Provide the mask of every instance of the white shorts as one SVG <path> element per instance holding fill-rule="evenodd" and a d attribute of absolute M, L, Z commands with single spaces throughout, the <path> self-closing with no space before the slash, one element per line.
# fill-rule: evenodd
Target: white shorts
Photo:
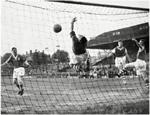
<path fill-rule="evenodd" d="M 80 64 L 86 61 L 88 57 L 88 53 L 86 51 L 86 53 L 78 55 L 74 55 L 71 60 L 70 63 L 71 64 Z"/>
<path fill-rule="evenodd" d="M 25 73 L 25 69 L 22 67 L 18 67 L 20 68 L 15 68 L 13 72 L 13 80 L 17 78 L 18 80 L 22 78 L 23 75 L 24 77 Z"/>
<path fill-rule="evenodd" d="M 141 75 L 142 70 L 143 71 L 146 71 L 146 62 L 144 60 L 138 59 L 134 62 L 137 74 L 137 75 Z"/>
<path fill-rule="evenodd" d="M 97 78 L 97 73 L 95 73 L 93 74 L 94 78 Z"/>
<path fill-rule="evenodd" d="M 126 56 L 122 56 L 124 57 L 116 57 L 115 60 L 115 66 L 121 69 L 122 68 L 123 68 L 126 63 Z"/>
<path fill-rule="evenodd" d="M 146 62 L 144 60 L 138 59 L 136 61 L 125 65 L 129 67 L 131 66 L 132 68 L 134 66 L 136 69 L 137 75 L 141 75 L 142 70 L 143 71 L 146 71 Z"/>

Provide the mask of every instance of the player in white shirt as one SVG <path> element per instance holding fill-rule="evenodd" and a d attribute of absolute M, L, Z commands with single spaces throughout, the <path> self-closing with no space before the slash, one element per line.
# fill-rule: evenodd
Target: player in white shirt
<path fill-rule="evenodd" d="M 26 61 L 22 56 L 17 53 L 17 48 L 13 47 L 12 49 L 12 53 L 10 57 L 5 61 L 7 62 L 4 62 L 1 66 L 5 65 L 6 64 L 12 63 L 14 67 L 13 76 L 13 82 L 19 89 L 18 95 L 19 93 L 19 95 L 23 95 L 24 91 L 22 78 L 25 74 L 25 70 L 23 66 L 23 64 L 25 64 L 29 66 L 30 66 L 28 62 L 27 63 L 27 59 Z"/>

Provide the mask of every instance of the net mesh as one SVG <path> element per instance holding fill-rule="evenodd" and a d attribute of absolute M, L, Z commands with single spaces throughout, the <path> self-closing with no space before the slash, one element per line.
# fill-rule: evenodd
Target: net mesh
<path fill-rule="evenodd" d="M 98 106 L 125 104 L 126 102 L 135 103 L 144 100 L 148 100 L 147 90 L 144 81 L 139 78 L 134 74 L 128 75 L 126 77 L 128 85 L 124 85 L 121 79 L 115 77 L 113 73 L 117 71 L 113 63 L 109 69 L 107 64 L 103 63 L 95 67 L 102 71 L 98 75 L 97 79 L 92 79 L 88 78 L 84 79 L 79 79 L 77 74 L 80 74 L 69 66 L 69 62 L 73 55 L 72 48 L 72 44 L 69 36 L 72 17 L 77 17 L 77 21 L 75 24 L 75 33 L 85 35 L 89 41 L 97 36 L 105 32 L 140 24 L 148 22 L 148 18 L 149 12 L 142 10 L 109 7 L 103 6 L 97 6 L 80 4 L 76 4 L 53 2 L 36 2 L 7 0 L 2 2 L 2 26 L 1 63 L 5 62 L 10 55 L 10 51 L 12 47 L 16 47 L 18 49 L 18 53 L 31 61 L 30 63 L 33 67 L 25 67 L 25 75 L 23 78 L 25 92 L 23 96 L 18 95 L 18 88 L 12 83 L 13 67 L 12 65 L 1 67 L 1 107 L 2 113 L 75 113 L 87 111 L 89 107 L 93 109 L 89 111 L 98 111 Z M 93 49 L 88 49 L 88 51 L 91 56 L 91 63 L 98 59 L 105 57 L 111 50 Z M 54 24 L 59 24 L 63 27 L 61 33 L 54 33 L 53 28 Z M 112 72 L 112 76 L 105 75 L 107 70 Z M 111 63 L 108 59 L 105 63 Z"/>

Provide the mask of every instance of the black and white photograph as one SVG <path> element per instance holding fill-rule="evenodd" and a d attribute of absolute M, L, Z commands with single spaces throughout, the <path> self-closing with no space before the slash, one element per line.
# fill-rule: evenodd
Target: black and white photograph
<path fill-rule="evenodd" d="M 1 58 L 1 114 L 69 114 L 149 114 L 149 31 L 149 0 L 1 0 L 1 50 L 0 54 Z"/>

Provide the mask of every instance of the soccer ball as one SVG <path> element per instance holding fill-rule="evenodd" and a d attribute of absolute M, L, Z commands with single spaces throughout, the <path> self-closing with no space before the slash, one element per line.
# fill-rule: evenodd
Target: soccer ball
<path fill-rule="evenodd" d="M 53 28 L 53 30 L 55 33 L 59 33 L 62 29 L 61 25 L 59 24 L 55 24 Z"/>

